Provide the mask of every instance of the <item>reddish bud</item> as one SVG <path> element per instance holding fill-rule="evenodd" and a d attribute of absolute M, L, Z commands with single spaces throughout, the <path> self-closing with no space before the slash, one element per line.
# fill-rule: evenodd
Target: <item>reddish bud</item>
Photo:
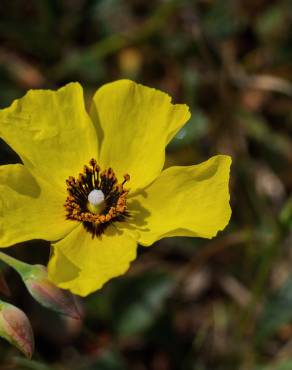
<path fill-rule="evenodd" d="M 26 357 L 31 358 L 33 353 L 34 347 L 34 341 L 33 332 L 29 321 L 25 313 L 16 307 L 6 302 L 0 301 L 0 336 L 4 338 L 21 351 Z"/>
<path fill-rule="evenodd" d="M 39 265 L 33 265 L 29 271 L 22 275 L 23 280 L 27 288 L 34 299 L 44 306 L 59 313 L 69 316 L 76 319 L 80 319 L 80 315 L 77 309 L 74 299 L 73 295 L 68 291 L 59 288 L 52 283 L 48 279 L 47 270 L 45 266 Z"/>

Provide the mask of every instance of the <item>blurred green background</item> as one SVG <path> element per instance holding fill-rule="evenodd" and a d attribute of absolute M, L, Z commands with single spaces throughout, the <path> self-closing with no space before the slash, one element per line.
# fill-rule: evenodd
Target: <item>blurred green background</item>
<path fill-rule="evenodd" d="M 230 185 L 233 213 L 230 225 L 214 239 L 171 238 L 160 241 L 152 248 L 139 248 L 139 256 L 125 276 L 111 281 L 100 291 L 78 302 L 85 319 L 81 322 L 64 318 L 42 308 L 28 296 L 18 276 L 5 266 L 1 266 L 10 288 L 10 297 L 1 282 L 1 298 L 8 300 L 24 310 L 31 320 L 36 338 L 36 350 L 33 362 L 26 360 L 2 339 L 0 343 L 0 369 L 71 370 L 284 370 L 292 370 L 292 196 L 292 121 L 292 4 L 291 0 L 180 0 L 0 0 L 0 108 L 4 107 L 31 88 L 56 88 L 70 81 L 79 81 L 84 85 L 87 102 L 100 84 L 125 77 L 168 92 L 176 102 L 188 103 L 193 117 L 168 147 L 167 165 L 198 163 L 217 153 L 231 154 L 233 158 L 232 177 Z M 45 242 L 35 241 L 9 249 L 11 253 L 23 260 L 34 263 L 47 261 L 49 249 Z M 0 143 L 1 164 L 18 162 L 18 158 L 5 144 Z"/>

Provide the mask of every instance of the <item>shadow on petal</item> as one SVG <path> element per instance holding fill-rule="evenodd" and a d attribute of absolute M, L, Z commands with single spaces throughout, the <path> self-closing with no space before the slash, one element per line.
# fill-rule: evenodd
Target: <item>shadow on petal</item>
<path fill-rule="evenodd" d="M 49 262 L 48 266 L 49 278 L 53 283 L 58 284 L 64 283 L 75 279 L 79 276 L 81 269 L 74 264 L 62 253 L 60 249 L 58 251 L 56 246 L 52 251 L 52 255 Z"/>
<path fill-rule="evenodd" d="M 139 229 L 143 229 L 143 231 L 147 231 L 150 230 L 146 227 L 147 225 L 147 220 L 150 215 L 150 212 L 144 207 L 140 201 L 134 198 L 129 200 L 128 204 L 128 208 L 130 215 L 130 216 L 126 224 L 127 224 L 127 228 L 131 230 Z M 147 197 L 147 193 L 143 190 L 141 191 L 136 193 L 136 195 L 140 195 L 145 198 Z"/>

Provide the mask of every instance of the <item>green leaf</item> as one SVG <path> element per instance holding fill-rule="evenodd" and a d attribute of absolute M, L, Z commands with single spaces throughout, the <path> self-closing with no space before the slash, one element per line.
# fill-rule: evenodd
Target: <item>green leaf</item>
<path fill-rule="evenodd" d="M 17 369 L 20 370 L 56 370 L 56 368 L 54 367 L 52 367 L 41 362 L 33 360 L 29 360 L 22 357 L 15 357 L 13 360 L 15 365 L 17 365 Z"/>
<path fill-rule="evenodd" d="M 101 354 L 95 362 L 94 360 L 91 364 L 86 363 L 81 367 L 75 370 L 126 370 L 128 369 L 125 364 L 123 359 L 119 352 L 111 350 L 112 351 L 107 351 Z"/>
<path fill-rule="evenodd" d="M 145 273 L 145 274 L 122 281 L 119 289 L 114 299 L 113 305 L 114 309 L 113 314 L 114 319 L 113 326 L 114 329 L 119 336 L 126 336 L 139 333 L 149 328 L 153 323 L 160 312 L 174 285 L 174 281 L 170 276 L 163 273 Z"/>
<path fill-rule="evenodd" d="M 279 291 L 269 297 L 265 305 L 261 316 L 258 325 L 256 337 L 256 342 L 259 344 L 268 337 L 272 335 L 283 325 L 287 323 L 292 322 L 292 277 L 289 277 Z"/>
<path fill-rule="evenodd" d="M 270 365 L 261 367 L 257 367 L 257 368 L 253 370 L 291 370 L 292 368 L 292 361 L 288 360 L 290 361 L 281 362 L 283 363 L 275 365 Z"/>
<path fill-rule="evenodd" d="M 238 13 L 233 1 L 231 0 L 225 1 L 218 1 L 213 3 L 203 20 L 204 27 L 211 36 L 217 39 L 222 39 L 226 38 L 233 33 L 237 32 L 245 21 L 243 15 Z"/>
<path fill-rule="evenodd" d="M 288 228 L 292 226 L 292 197 L 290 197 L 285 203 L 281 211 L 280 216 L 280 220 L 284 225 L 288 227 Z"/>
<path fill-rule="evenodd" d="M 286 21 L 285 23 L 287 12 L 286 14 L 287 9 L 284 7 L 277 4 L 270 7 L 265 11 L 261 14 L 256 23 L 256 30 L 259 35 L 265 40 L 270 41 L 270 38 L 277 36 L 283 32 L 283 30 L 286 26 Z"/>

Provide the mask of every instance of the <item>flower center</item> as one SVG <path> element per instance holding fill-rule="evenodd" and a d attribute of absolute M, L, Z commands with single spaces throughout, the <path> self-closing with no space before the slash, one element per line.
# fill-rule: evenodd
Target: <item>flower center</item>
<path fill-rule="evenodd" d="M 66 180 L 68 195 L 65 203 L 65 207 L 67 212 L 66 219 L 76 220 L 82 222 L 86 230 L 92 234 L 92 237 L 100 236 L 108 226 L 114 222 L 119 222 L 124 221 L 129 215 L 126 209 L 126 201 L 129 190 L 123 188 L 124 185 L 130 178 L 128 174 L 124 175 L 124 181 L 119 183 L 113 170 L 109 168 L 101 172 L 99 167 L 94 159 L 92 159 L 89 166 L 85 165 L 82 173 L 76 178 L 71 176 Z"/>

